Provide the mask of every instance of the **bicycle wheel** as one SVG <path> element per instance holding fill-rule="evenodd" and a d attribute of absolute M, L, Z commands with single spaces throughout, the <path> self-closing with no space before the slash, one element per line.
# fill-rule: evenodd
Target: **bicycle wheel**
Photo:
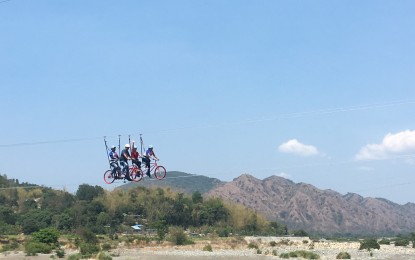
<path fill-rule="evenodd" d="M 130 177 L 132 181 L 137 182 L 141 181 L 143 176 L 142 177 L 142 173 L 140 169 L 135 165 L 131 165 L 129 168 Z"/>
<path fill-rule="evenodd" d="M 104 174 L 104 179 L 105 183 L 110 184 L 112 184 L 113 183 L 115 179 L 113 175 L 112 177 L 112 170 L 107 170 Z"/>
<path fill-rule="evenodd" d="M 166 174 L 166 169 L 162 166 L 157 166 L 154 171 L 154 175 L 157 179 L 161 179 L 165 178 Z"/>

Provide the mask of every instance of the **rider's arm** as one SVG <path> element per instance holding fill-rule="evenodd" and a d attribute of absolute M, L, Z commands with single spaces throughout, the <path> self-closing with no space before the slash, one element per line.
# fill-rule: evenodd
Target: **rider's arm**
<path fill-rule="evenodd" d="M 131 160 L 131 158 L 126 151 L 125 153 L 124 151 L 124 157 L 128 159 L 126 160 Z"/>
<path fill-rule="evenodd" d="M 155 154 L 153 150 L 152 154 L 156 160 L 159 160 L 157 156 Z"/>

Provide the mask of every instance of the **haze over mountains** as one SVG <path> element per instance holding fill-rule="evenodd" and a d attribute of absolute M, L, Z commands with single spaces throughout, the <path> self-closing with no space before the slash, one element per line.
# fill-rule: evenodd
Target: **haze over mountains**
<path fill-rule="evenodd" d="M 273 176 L 260 180 L 248 174 L 244 174 L 230 182 L 223 182 L 217 179 L 204 176 L 187 174 L 180 172 L 168 172 L 167 178 L 162 181 L 151 181 L 147 179 L 139 183 L 130 183 L 122 188 L 138 186 L 157 187 L 166 187 L 187 193 L 199 191 L 206 197 L 210 196 L 219 197 L 227 201 L 241 204 L 262 214 L 270 220 L 281 222 L 287 224 L 289 229 L 302 229 L 308 232 L 316 234 L 320 233 L 338 235 L 360 235 L 365 234 L 388 235 L 411 232 L 415 231 L 415 204 L 411 203 L 400 205 L 382 198 L 365 198 L 357 194 L 351 193 L 344 195 L 332 190 L 321 190 L 309 184 L 297 183 L 281 177 Z"/>

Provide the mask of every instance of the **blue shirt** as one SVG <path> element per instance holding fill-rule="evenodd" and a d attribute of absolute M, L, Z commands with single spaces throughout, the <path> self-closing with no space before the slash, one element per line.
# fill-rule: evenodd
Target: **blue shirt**
<path fill-rule="evenodd" d="M 148 157 L 152 155 L 155 156 L 154 151 L 151 149 L 147 149 L 146 154 L 147 158 Z"/>
<path fill-rule="evenodd" d="M 117 151 L 112 151 L 112 149 L 109 153 L 109 156 L 111 160 L 117 160 L 119 157 L 117 153 L 115 152 Z"/>

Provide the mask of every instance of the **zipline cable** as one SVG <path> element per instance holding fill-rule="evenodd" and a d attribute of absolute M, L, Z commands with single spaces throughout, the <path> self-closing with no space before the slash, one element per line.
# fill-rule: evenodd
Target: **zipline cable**
<path fill-rule="evenodd" d="M 111 166 L 109 154 L 109 151 L 106 140 L 106 136 L 104 136 L 104 141 L 106 149 L 106 154 L 108 161 L 110 168 Z"/>
<path fill-rule="evenodd" d="M 217 127 L 226 127 L 238 125 L 258 123 L 262 122 L 278 120 L 295 118 L 318 115 L 324 115 L 343 112 L 357 111 L 362 110 L 377 109 L 400 105 L 415 104 L 415 100 L 403 100 L 399 101 L 389 102 L 377 104 L 370 104 L 338 108 L 328 109 L 324 109 L 294 113 L 281 114 L 276 116 L 267 118 L 246 120 L 238 122 L 233 122 L 221 124 L 216 124 L 196 126 L 192 126 L 149 132 L 147 134 L 163 133 L 167 133 L 176 131 L 194 129 L 201 129 Z M 98 139 L 102 138 L 102 134 L 100 137 L 92 137 L 68 139 L 45 141 L 32 142 L 28 142 L 8 144 L 0 144 L 0 148 L 4 148 L 11 147 L 20 146 L 41 145 L 46 144 L 65 143 L 76 142 L 89 141 Z M 119 154 L 120 152 L 120 144 L 119 146 Z"/>

